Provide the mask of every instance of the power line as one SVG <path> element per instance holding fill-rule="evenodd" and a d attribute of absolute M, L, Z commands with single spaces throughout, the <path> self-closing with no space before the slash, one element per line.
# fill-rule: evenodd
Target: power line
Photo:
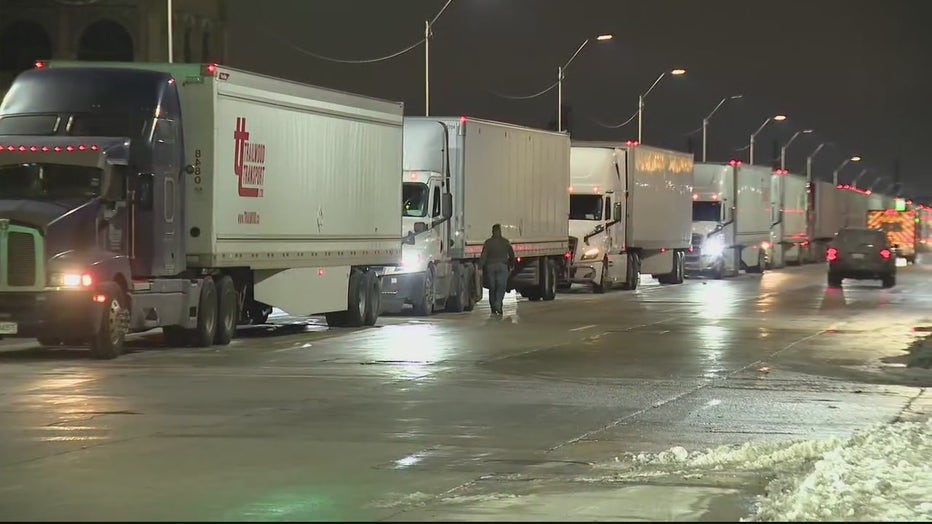
<path fill-rule="evenodd" d="M 395 58 L 411 51 L 425 43 L 426 38 L 421 38 L 416 42 L 396 52 L 387 55 L 374 58 L 360 59 L 344 59 L 325 56 L 303 48 L 285 39 L 278 33 L 267 29 L 261 26 L 261 30 L 280 42 L 281 43 L 297 52 L 322 60 L 336 63 L 349 64 L 366 64 L 379 62 L 389 60 Z"/>
<path fill-rule="evenodd" d="M 632 122 L 637 116 L 639 112 L 635 111 L 633 115 L 625 121 L 621 123 L 617 124 L 606 124 L 595 118 L 590 118 L 593 122 L 602 127 L 610 129 L 617 129 L 625 126 Z"/>
<path fill-rule="evenodd" d="M 518 95 L 509 95 L 490 90 L 486 90 L 492 94 L 499 97 L 512 100 L 527 100 L 539 97 L 551 91 L 558 86 L 559 82 L 555 82 L 543 90 L 533 94 L 524 96 Z"/>

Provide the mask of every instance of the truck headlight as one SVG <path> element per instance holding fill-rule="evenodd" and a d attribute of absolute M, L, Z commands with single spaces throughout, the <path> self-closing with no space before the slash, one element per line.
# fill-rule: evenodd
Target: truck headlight
<path fill-rule="evenodd" d="M 49 285 L 53 287 L 84 288 L 91 287 L 94 283 L 93 275 L 86 273 L 66 272 L 64 273 L 52 273 L 49 277 Z"/>
<path fill-rule="evenodd" d="M 401 266 L 400 267 L 407 271 L 416 271 L 420 270 L 423 263 L 423 255 L 420 253 L 403 253 Z"/>
<path fill-rule="evenodd" d="M 596 247 L 591 247 L 584 252 L 581 258 L 581 260 L 585 261 L 597 259 L 601 253 L 600 248 Z"/>
<path fill-rule="evenodd" d="M 723 240 L 721 236 L 715 236 L 707 239 L 702 246 L 702 254 L 711 257 L 717 257 L 723 254 L 724 248 Z"/>

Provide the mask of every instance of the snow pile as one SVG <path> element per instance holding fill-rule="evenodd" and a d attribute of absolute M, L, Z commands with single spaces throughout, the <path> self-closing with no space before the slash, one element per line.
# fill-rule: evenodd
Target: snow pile
<path fill-rule="evenodd" d="M 900 521 L 932 521 L 932 418 L 922 423 L 902 423 L 883 426 L 856 433 L 849 441 L 825 453 L 808 474 L 802 477 L 778 477 L 768 488 L 769 495 L 762 499 L 755 520 L 780 521 L 819 520 Z"/>
<path fill-rule="evenodd" d="M 759 472 L 775 478 L 767 487 L 767 494 L 759 500 L 757 512 L 750 520 L 762 521 L 841 520 L 888 521 L 932 521 L 932 419 L 921 422 L 905 422 L 877 426 L 857 432 L 849 439 L 770 442 L 750 442 L 737 446 L 724 446 L 704 451 L 689 452 L 680 446 L 655 454 L 626 454 L 616 458 L 614 462 L 596 467 L 613 471 L 611 476 L 599 478 L 577 478 L 581 482 L 628 482 L 663 476 L 680 476 L 686 479 L 697 479 L 713 472 Z"/>

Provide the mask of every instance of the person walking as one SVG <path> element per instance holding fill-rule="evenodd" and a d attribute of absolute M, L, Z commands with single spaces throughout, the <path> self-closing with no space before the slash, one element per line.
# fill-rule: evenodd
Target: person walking
<path fill-rule="evenodd" d="M 515 255 L 511 243 L 501 235 L 501 224 L 495 224 L 492 228 L 492 236 L 485 241 L 480 257 L 479 265 L 487 279 L 489 291 L 489 301 L 493 315 L 502 316 L 503 301 L 510 273 L 515 264 Z"/>

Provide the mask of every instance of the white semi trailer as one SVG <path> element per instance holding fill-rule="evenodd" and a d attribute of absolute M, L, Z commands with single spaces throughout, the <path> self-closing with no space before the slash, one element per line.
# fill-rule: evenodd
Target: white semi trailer
<path fill-rule="evenodd" d="M 161 327 L 169 344 L 205 346 L 230 343 L 238 323 L 265 323 L 273 306 L 295 315 L 325 314 L 330 326 L 369 326 L 377 321 L 380 296 L 379 268 L 401 261 L 401 224 L 397 213 L 401 192 L 403 105 L 277 79 L 212 64 L 52 63 L 19 75 L 0 107 L 0 216 L 0 335 L 37 337 L 42 344 L 88 344 L 96 357 L 111 358 L 121 354 L 126 333 Z"/>
<path fill-rule="evenodd" d="M 689 154 L 630 143 L 574 142 L 571 153 L 570 215 L 569 226 L 572 260 L 569 282 L 590 285 L 595 293 L 601 293 L 617 284 L 626 289 L 637 289 L 641 273 L 650 274 L 666 284 L 681 284 L 685 277 L 685 254 L 690 246 L 691 220 L 691 195 L 693 180 L 693 159 Z"/>
<path fill-rule="evenodd" d="M 568 236 L 567 230 L 570 140 L 566 134 L 467 117 L 407 117 L 404 126 L 404 161 L 402 211 L 403 230 L 407 233 L 401 264 L 386 268 L 382 293 L 385 311 L 397 312 L 409 303 L 417 315 L 428 315 L 441 308 L 454 312 L 471 310 L 483 294 L 483 281 L 478 262 L 484 241 L 489 237 L 493 224 L 500 223 L 503 236 L 509 239 L 518 258 L 517 265 L 509 279 L 509 287 L 531 300 L 554 300 L 557 286 L 565 277 Z"/>
<path fill-rule="evenodd" d="M 808 213 L 808 185 L 805 177 L 777 169 L 772 176 L 772 209 L 774 216 L 770 246 L 770 267 L 780 268 L 786 265 L 800 265 L 803 261 L 804 248 L 810 244 L 807 219 Z"/>

